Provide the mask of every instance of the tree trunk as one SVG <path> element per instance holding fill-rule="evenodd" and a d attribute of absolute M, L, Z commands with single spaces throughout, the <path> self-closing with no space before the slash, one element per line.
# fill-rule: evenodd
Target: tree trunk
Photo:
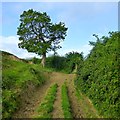
<path fill-rule="evenodd" d="M 43 69 L 45 66 L 46 58 L 46 54 L 45 52 L 42 56 L 42 60 L 41 62 Z"/>

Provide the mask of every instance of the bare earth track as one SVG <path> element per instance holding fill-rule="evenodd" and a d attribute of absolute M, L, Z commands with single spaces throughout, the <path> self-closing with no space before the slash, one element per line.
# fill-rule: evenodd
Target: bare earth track
<path fill-rule="evenodd" d="M 76 92 L 74 85 L 74 79 L 69 80 L 71 81 L 67 81 L 68 87 L 68 93 L 69 97 L 72 110 L 73 119 L 74 118 L 84 118 L 82 116 L 82 112 L 81 108 L 79 104 L 79 102 L 75 94 Z"/>
<path fill-rule="evenodd" d="M 53 119 L 54 118 L 64 118 L 64 117 L 61 105 L 61 86 L 62 86 L 64 82 L 66 82 L 68 87 L 68 94 L 72 110 L 73 119 L 74 118 L 83 118 L 82 114 L 83 115 L 84 114 L 82 109 L 81 108 L 78 100 L 75 94 L 75 90 L 76 92 L 74 85 L 74 80 L 76 76 L 75 74 L 67 74 L 55 72 L 53 72 L 49 74 L 49 80 L 47 80 L 45 84 L 41 86 L 36 90 L 34 91 L 34 95 L 29 99 L 28 97 L 28 102 L 26 103 L 17 111 L 16 112 L 13 116 L 13 118 L 32 118 L 36 116 L 37 116 L 37 114 L 36 110 L 41 102 L 42 102 L 46 93 L 46 92 L 51 85 L 55 83 L 59 84 L 58 85 L 58 88 L 55 103 L 54 101 L 54 106 L 53 106 L 54 108 L 52 112 Z"/>
<path fill-rule="evenodd" d="M 47 90 L 51 85 L 51 84 L 56 83 L 58 84 L 58 88 L 56 100 L 54 104 L 54 109 L 52 113 L 54 119 L 55 118 L 62 118 L 64 117 L 63 114 L 61 106 L 61 87 L 64 82 L 64 81 L 72 79 L 74 79 L 74 75 L 72 74 L 67 74 L 55 72 L 51 73 L 50 74 L 50 79 L 46 81 L 46 83 L 38 88 L 39 89 L 35 90 L 34 95 L 32 98 L 28 99 L 28 102 L 26 103 L 17 111 L 16 112 L 13 116 L 15 118 L 34 118 L 32 117 L 36 115 L 36 110 L 38 106 L 44 98 L 45 94 Z"/>

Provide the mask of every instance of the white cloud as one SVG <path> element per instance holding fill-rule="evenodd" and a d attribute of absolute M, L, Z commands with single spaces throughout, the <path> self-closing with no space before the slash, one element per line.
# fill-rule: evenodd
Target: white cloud
<path fill-rule="evenodd" d="M 18 48 L 18 42 L 19 44 L 18 36 L 10 36 L 6 37 L 4 36 L 0 36 L 0 50 L 2 50 L 13 54 L 20 58 L 25 58 L 38 57 L 36 54 L 32 53 L 28 53 L 27 50 L 25 50 Z"/>
<path fill-rule="evenodd" d="M 66 49 L 62 49 L 58 50 L 58 54 L 63 56 L 67 53 L 72 52 L 72 51 L 81 53 L 81 52 L 85 53 L 82 55 L 86 56 L 88 53 L 89 55 L 89 53 L 92 48 L 93 47 L 87 44 L 84 45 L 79 48 L 74 48 Z"/>
<path fill-rule="evenodd" d="M 0 43 L 1 45 L 6 44 L 12 44 L 17 45 L 19 41 L 18 42 L 18 37 L 16 36 L 7 36 L 9 37 L 0 36 Z"/>
<path fill-rule="evenodd" d="M 18 36 L 7 36 L 9 37 L 0 36 L 0 43 L 1 47 L 0 45 L 0 50 L 2 50 L 13 54 L 20 58 L 28 58 L 35 57 L 39 57 L 39 56 L 33 53 L 28 53 L 27 50 L 25 50 L 18 48 L 18 42 L 19 44 Z M 69 52 L 75 51 L 79 52 L 83 52 L 84 53 L 84 57 L 85 56 L 89 53 L 92 48 L 92 47 L 87 44 L 84 45 L 79 48 L 73 48 L 67 49 L 64 47 L 61 49 L 60 49 L 57 51 L 59 55 L 63 55 L 62 56 Z M 49 52 L 51 53 L 48 53 L 48 55 L 53 54 L 53 52 Z M 60 44 L 63 45 L 63 43 Z"/>

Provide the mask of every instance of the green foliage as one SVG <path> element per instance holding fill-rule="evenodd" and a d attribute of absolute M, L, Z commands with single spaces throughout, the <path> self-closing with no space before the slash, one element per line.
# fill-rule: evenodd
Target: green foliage
<path fill-rule="evenodd" d="M 67 54 L 66 53 L 65 57 L 57 55 L 55 55 L 47 57 L 46 62 L 46 67 L 51 68 L 52 68 L 56 71 L 60 71 L 64 72 L 69 73 L 73 72 L 74 69 L 79 69 L 77 68 L 79 63 L 82 63 L 83 59 L 83 57 L 82 53 L 72 52 L 71 52 Z"/>
<path fill-rule="evenodd" d="M 13 91 L 9 90 L 3 90 L 2 95 L 3 93 L 2 100 L 2 106 L 3 118 L 10 118 L 12 113 L 14 113 L 15 109 L 16 111 L 19 106 L 19 101 L 17 100 L 17 96 L 15 92 L 13 94 Z"/>
<path fill-rule="evenodd" d="M 67 58 L 63 57 L 56 55 L 57 56 L 53 56 L 47 57 L 46 62 L 46 67 L 51 68 L 52 68 L 56 71 L 61 71 L 65 69 L 66 65 L 65 62 L 66 64 L 66 59 Z"/>
<path fill-rule="evenodd" d="M 83 54 L 81 53 L 75 52 L 72 52 L 68 53 L 64 56 L 60 56 L 56 54 L 57 55 L 48 56 L 46 59 L 46 68 L 52 69 L 54 71 L 59 71 L 67 73 L 71 73 L 75 70 L 77 71 L 78 68 L 81 67 L 80 64 L 82 65 L 83 59 Z M 41 61 L 41 59 L 35 58 L 35 57 L 30 60 L 31 61 L 35 64 L 39 64 Z"/>
<path fill-rule="evenodd" d="M 95 119 L 99 118 L 102 118 L 102 116 L 99 116 L 98 112 L 95 108 L 94 105 L 93 105 L 88 97 L 82 93 L 78 87 L 76 87 L 76 96 L 77 96 L 80 107 L 82 110 L 83 111 L 85 112 L 82 113 L 82 117 L 85 118 L 97 118 Z"/>
<path fill-rule="evenodd" d="M 56 96 L 57 89 L 58 85 L 56 84 L 55 84 L 51 86 L 47 92 L 46 96 L 45 96 L 44 100 L 40 105 L 37 110 L 39 115 L 38 114 L 37 118 L 52 118 L 52 115 L 50 114 L 53 110 L 53 106 Z"/>
<path fill-rule="evenodd" d="M 21 22 L 18 28 L 17 35 L 21 36 L 19 37 L 20 43 L 18 45 L 20 48 L 27 49 L 28 52 L 32 52 L 43 56 L 43 60 L 46 56 L 46 53 L 51 50 L 55 52 L 56 50 L 61 48 L 61 46 L 59 44 L 61 41 L 65 39 L 67 28 L 66 28 L 64 23 L 61 22 L 57 24 L 53 24 L 51 21 L 50 17 L 48 16 L 46 12 L 40 13 L 42 12 L 37 12 L 32 9 L 27 10 L 29 11 L 24 11 L 20 16 L 20 22 Z"/>
<path fill-rule="evenodd" d="M 62 108 L 64 115 L 65 118 L 72 118 L 71 109 L 71 108 L 68 96 L 68 92 L 66 84 L 64 83 L 62 86 L 61 95 L 62 93 Z"/>
<path fill-rule="evenodd" d="M 65 55 L 66 59 L 67 69 L 68 67 L 69 73 L 70 73 L 74 71 L 75 69 L 77 71 L 79 63 L 80 64 L 82 64 L 83 60 L 83 53 L 82 52 L 80 53 L 76 52 L 72 51 L 74 52 L 70 52 Z M 80 67 L 80 66 L 79 65 L 79 67 Z"/>
<path fill-rule="evenodd" d="M 35 64 L 40 64 L 41 63 L 41 59 L 34 57 L 31 59 L 31 63 L 32 62 Z"/>
<path fill-rule="evenodd" d="M 118 89 L 119 91 L 118 66 L 118 55 L 119 57 L 118 48 L 118 38 L 120 38 L 120 32 L 110 32 L 108 37 L 103 36 L 102 38 L 98 38 L 98 36 L 96 36 L 97 38 L 97 42 L 94 42 L 94 45 L 90 43 L 90 44 L 94 46 L 90 53 L 84 62 L 82 66 L 78 71 L 78 77 L 75 83 L 81 91 L 85 93 L 90 98 L 97 109 L 98 109 L 99 113 L 105 117 L 110 118 L 120 117 L 119 115 L 120 111 L 119 107 L 120 105 L 120 95 Z"/>
<path fill-rule="evenodd" d="M 43 72 L 40 68 L 40 64 L 39 66 L 37 65 L 29 64 L 24 61 L 17 59 L 13 59 L 11 54 L 4 52 L 2 52 L 2 101 L 3 115 L 2 113 L 3 118 L 6 118 L 11 117 L 15 110 L 18 109 L 20 104 L 19 97 L 18 97 L 21 93 L 21 92 L 25 90 L 28 83 L 31 82 L 34 86 L 38 87 L 37 86 L 41 85 L 45 82 L 45 78 Z"/>

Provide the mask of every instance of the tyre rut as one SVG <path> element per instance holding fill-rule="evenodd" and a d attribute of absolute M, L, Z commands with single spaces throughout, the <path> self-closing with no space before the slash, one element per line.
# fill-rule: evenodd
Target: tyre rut
<path fill-rule="evenodd" d="M 82 113 L 83 115 L 82 111 L 83 112 L 81 109 L 80 104 L 79 106 L 79 102 L 75 94 L 76 92 L 76 90 L 74 86 L 74 77 L 72 80 L 71 78 L 68 82 L 67 80 L 68 90 L 68 94 L 70 102 L 71 105 L 73 118 L 83 118 Z"/>
<path fill-rule="evenodd" d="M 67 74 L 55 72 L 54 72 L 50 73 L 50 75 L 49 80 L 46 81 L 46 83 L 35 90 L 34 95 L 34 96 L 30 97 L 32 98 L 28 100 L 28 104 L 27 102 L 24 106 L 20 106 L 22 107 L 13 115 L 13 118 L 33 118 L 33 116 L 37 115 L 36 109 L 37 109 L 40 103 L 44 100 L 45 94 L 47 90 L 52 85 L 50 84 L 57 83 L 58 85 L 58 90 L 56 95 L 56 99 L 54 103 L 54 109 L 51 114 L 52 114 L 53 119 L 54 118 L 64 118 L 64 117 L 61 104 L 61 87 L 66 80 L 66 83 L 69 83 L 68 88 L 68 94 L 70 98 L 71 105 L 73 110 L 72 112 L 73 112 L 75 118 L 77 116 L 78 119 L 78 114 L 79 116 L 80 119 L 82 115 L 77 113 L 79 113 L 78 104 L 76 103 L 77 101 L 75 97 L 76 97 L 74 93 L 73 95 L 74 88 L 73 90 L 74 86 L 70 83 L 73 83 L 74 78 L 75 80 L 75 75 L 73 74 Z"/>

